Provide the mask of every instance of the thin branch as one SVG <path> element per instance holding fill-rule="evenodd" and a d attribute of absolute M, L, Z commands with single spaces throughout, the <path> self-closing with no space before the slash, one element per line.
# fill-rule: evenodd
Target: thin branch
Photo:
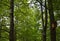
<path fill-rule="evenodd" d="M 35 1 L 39 2 L 41 6 L 46 7 L 47 10 L 48 8 L 46 6 L 41 3 L 41 0 L 37 0 Z"/>

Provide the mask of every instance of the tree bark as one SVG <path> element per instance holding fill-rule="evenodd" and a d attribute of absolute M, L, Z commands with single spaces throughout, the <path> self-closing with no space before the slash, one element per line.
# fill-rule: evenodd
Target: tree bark
<path fill-rule="evenodd" d="M 47 13 L 47 9 L 46 0 L 45 1 L 45 23 L 43 29 L 43 41 L 46 41 L 46 36 L 47 24 L 47 15 L 48 17 Z"/>
<path fill-rule="evenodd" d="M 15 33 L 14 29 L 15 31 L 14 26 L 14 0 L 10 0 L 10 35 L 9 33 L 10 37 L 10 40 L 8 41 L 16 41 L 15 38 Z"/>
<path fill-rule="evenodd" d="M 48 5 L 49 9 L 50 21 L 50 29 L 51 37 L 51 41 L 56 41 L 56 24 L 57 26 L 55 19 L 54 18 L 53 7 L 52 0 L 48 0 Z"/>
<path fill-rule="evenodd" d="M 2 37 L 2 33 L 1 35 L 2 31 L 2 22 L 1 20 L 0 23 L 0 41 Z M 3 18 L 1 17 L 0 17 L 0 20 Z M 1 15 L 0 14 L 0 16 L 1 16 Z"/>
<path fill-rule="evenodd" d="M 0 41 L 1 39 L 1 29 L 2 31 L 1 21 L 0 23 Z"/>
<path fill-rule="evenodd" d="M 44 18 L 43 13 L 43 9 L 42 4 L 43 6 L 42 1 L 42 0 L 41 1 L 41 10 L 42 20 L 42 24 L 43 30 L 42 34 L 43 38 L 42 36 L 43 41 L 46 41 L 46 30 L 44 24 Z"/>

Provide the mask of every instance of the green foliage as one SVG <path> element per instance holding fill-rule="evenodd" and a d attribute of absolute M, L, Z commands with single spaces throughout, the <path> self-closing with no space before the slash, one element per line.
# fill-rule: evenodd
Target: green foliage
<path fill-rule="evenodd" d="M 38 6 L 36 4 L 33 4 L 33 7 L 29 7 L 30 6 L 30 4 L 32 5 L 32 3 L 30 2 L 29 4 L 28 1 L 30 1 L 30 0 L 14 0 L 14 27 L 15 27 L 15 32 L 16 32 L 16 39 L 17 41 L 42 41 L 42 29 L 41 29 L 42 27 L 41 27 L 41 23 L 43 23 L 41 22 L 41 13 L 40 13 L 40 10 L 38 9 Z M 10 15 L 9 15 L 10 12 L 9 10 L 10 10 L 10 3 L 9 0 L 0 0 L 0 28 L 1 28 L 0 33 L 1 34 L 0 41 L 8 41 L 9 40 L 9 32 L 10 31 L 9 28 L 10 28 Z M 60 9 L 59 1 L 60 2 L 59 0 L 57 0 L 57 2 L 55 0 L 53 1 L 53 5 L 54 5 L 54 12 L 56 12 L 55 18 L 56 20 L 60 20 L 60 12 L 57 12 L 57 11 L 59 11 L 58 9 Z M 50 40 L 50 35 L 49 35 L 50 33 L 49 33 L 49 28 L 50 27 L 48 22 L 48 30 L 47 30 L 47 41 L 49 41 Z M 57 41 L 59 41 L 60 40 L 59 37 L 60 35 L 59 35 L 60 29 L 57 29 Z M 34 0 L 31 1 L 34 2 Z M 56 10 L 58 10 L 56 11 Z M 56 5 L 55 4 L 56 4 Z M 44 13 L 45 13 L 45 12 Z M 2 27 L 2 28 L 1 27 Z"/>

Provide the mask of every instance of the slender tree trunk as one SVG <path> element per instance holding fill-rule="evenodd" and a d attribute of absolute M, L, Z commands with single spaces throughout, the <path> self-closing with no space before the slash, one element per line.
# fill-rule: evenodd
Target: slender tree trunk
<path fill-rule="evenodd" d="M 46 0 L 45 1 L 45 23 L 43 29 L 43 41 L 46 41 L 46 35 L 47 23 L 47 9 Z"/>
<path fill-rule="evenodd" d="M 43 41 L 46 41 L 46 34 L 47 22 L 47 11 L 46 0 L 45 1 L 45 6 L 41 3 L 44 3 L 42 1 L 44 0 L 35 0 L 40 3 L 41 7 L 41 11 L 42 17 L 42 21 L 43 33 Z M 43 13 L 43 7 L 45 7 L 45 23 L 44 25 Z"/>
<path fill-rule="evenodd" d="M 1 29 L 2 31 L 1 21 L 0 23 L 0 41 L 1 41 Z"/>
<path fill-rule="evenodd" d="M 2 21 L 0 21 L 0 37 L 0 41 L 1 41 L 2 35 L 1 36 L 2 30 Z M 0 16 L 0 20 L 2 19 L 1 14 Z"/>
<path fill-rule="evenodd" d="M 53 0 L 48 0 L 48 5 L 49 9 L 50 21 L 50 29 L 51 37 L 51 41 L 56 41 L 56 28 L 57 24 L 54 18 L 53 8 L 52 1 Z"/>
<path fill-rule="evenodd" d="M 41 9 L 42 21 L 43 32 L 42 33 L 43 37 L 43 41 L 46 41 L 46 33 L 45 30 L 46 32 L 44 25 L 43 13 L 43 9 L 42 4 L 43 6 L 42 1 L 44 0 L 41 0 Z"/>
<path fill-rule="evenodd" d="M 14 0 L 10 0 L 10 35 L 9 33 L 10 37 L 10 40 L 8 41 L 17 41 L 15 40 L 15 36 L 14 25 Z"/>

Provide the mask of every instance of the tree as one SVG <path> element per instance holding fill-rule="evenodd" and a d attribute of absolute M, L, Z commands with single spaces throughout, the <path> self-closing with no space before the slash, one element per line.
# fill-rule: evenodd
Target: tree
<path fill-rule="evenodd" d="M 43 4 L 43 0 L 41 0 L 41 9 L 42 21 L 42 25 L 43 29 L 42 33 L 43 39 L 42 37 L 43 41 L 46 41 L 46 36 L 45 32 L 44 21 L 43 13 L 43 9 L 42 4 L 43 6 L 42 2 Z"/>
<path fill-rule="evenodd" d="M 15 34 L 14 23 L 14 0 L 10 0 L 10 35 L 9 33 L 10 37 L 10 40 L 8 41 L 16 41 L 15 38 Z"/>
<path fill-rule="evenodd" d="M 48 0 L 48 5 L 49 9 L 50 21 L 50 29 L 51 37 L 51 41 L 56 41 L 56 26 L 57 26 L 56 22 L 54 18 L 53 7 L 52 0 Z"/>
<path fill-rule="evenodd" d="M 8 40 L 13 41 L 15 41 L 15 39 L 18 41 L 49 41 L 53 38 L 50 39 L 50 31 L 51 29 L 49 31 L 50 25 L 50 19 L 48 15 L 46 14 L 49 14 L 50 16 L 51 11 L 49 9 L 48 5 L 47 1 L 48 3 L 48 0 L 12 0 L 14 1 L 13 4 L 9 2 L 13 1 L 11 0 L 0 0 L 0 27 L 1 25 L 0 30 L 0 34 L 1 38 L 0 36 L 0 41 L 10 41 Z M 54 21 L 58 20 L 57 21 L 58 23 L 57 32 L 56 36 L 57 34 L 57 39 L 56 37 L 57 41 L 59 41 L 60 40 L 59 36 L 60 38 L 60 25 L 59 27 L 60 23 L 58 21 L 60 21 L 60 12 L 59 7 L 60 9 L 60 3 L 59 5 L 60 1 L 60 0 L 53 0 L 52 5 L 53 3 L 53 10 L 50 6 L 50 8 L 53 12 L 54 16 L 52 17 L 55 17 L 53 22 L 52 21 L 53 25 L 52 24 L 53 29 L 52 31 L 53 31 L 57 28 L 54 27 L 54 24 L 56 27 L 56 23 Z M 15 30 L 16 32 L 16 37 L 15 34 Z M 48 10 L 50 11 L 48 12 L 47 13 Z M 51 3 L 50 5 L 52 6 Z M 51 35 L 54 37 L 52 34 Z M 13 12 L 13 16 L 12 14 Z M 12 32 L 14 33 L 11 33 Z M 14 38 L 15 37 L 17 38 Z"/>
<path fill-rule="evenodd" d="M 45 22 L 43 30 L 44 35 L 43 38 L 44 38 L 43 41 L 46 41 L 46 36 L 47 24 L 48 20 L 47 22 L 48 18 L 47 15 L 48 17 L 47 12 L 47 2 L 46 1 L 48 0 L 45 0 Z"/>
<path fill-rule="evenodd" d="M 1 37 L 2 39 L 1 35 L 2 31 L 1 32 L 2 26 L 1 25 L 1 21 L 0 22 L 0 41 L 1 41 Z M 0 19 L 1 20 L 1 18 Z"/>

